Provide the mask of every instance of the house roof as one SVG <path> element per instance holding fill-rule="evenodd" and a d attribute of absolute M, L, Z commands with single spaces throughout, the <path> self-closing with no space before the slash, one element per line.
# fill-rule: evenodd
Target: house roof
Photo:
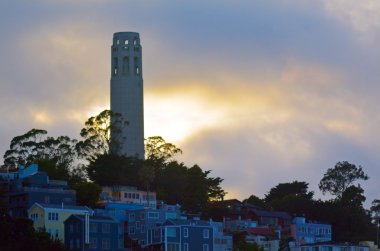
<path fill-rule="evenodd" d="M 117 223 L 116 221 L 109 217 L 97 215 L 92 215 L 94 216 L 89 216 L 89 220 L 92 222 L 102 222 Z M 73 214 L 75 215 L 71 215 L 69 218 L 73 217 L 79 219 L 80 221 L 84 221 L 85 219 L 84 215 L 79 215 Z"/>
<path fill-rule="evenodd" d="M 273 230 L 270 228 L 250 228 L 248 232 L 251 234 L 258 235 L 273 235 Z"/>
<path fill-rule="evenodd" d="M 350 246 L 361 247 L 367 247 L 369 246 L 358 244 L 356 244 L 348 242 L 342 242 L 329 241 L 325 242 L 319 242 L 315 243 L 305 244 L 300 245 L 301 247 L 304 246 L 318 246 L 323 245 L 338 246 L 342 246 L 346 247 Z"/>
<path fill-rule="evenodd" d="M 271 217 L 276 218 L 291 219 L 291 217 L 287 212 L 275 211 L 268 211 L 264 210 L 252 209 L 252 210 L 257 216 L 264 217 Z"/>
<path fill-rule="evenodd" d="M 192 225 L 197 226 L 210 226 L 210 222 L 209 221 L 197 220 L 190 220 L 174 219 L 170 219 L 166 221 L 165 221 L 163 225 L 174 225 L 179 226 L 183 225 L 188 226 Z"/>
<path fill-rule="evenodd" d="M 40 207 L 44 209 L 59 209 L 76 210 L 91 211 L 91 209 L 89 207 L 83 206 L 70 205 L 62 204 L 52 204 L 38 203 L 34 203 L 31 207 L 31 208 L 35 205 Z"/>

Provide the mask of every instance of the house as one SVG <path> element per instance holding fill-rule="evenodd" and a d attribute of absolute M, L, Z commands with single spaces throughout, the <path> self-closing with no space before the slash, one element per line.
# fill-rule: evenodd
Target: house
<path fill-rule="evenodd" d="M 252 212 L 254 216 L 253 218 L 258 221 L 259 225 L 265 225 L 273 227 L 279 227 L 283 229 L 286 228 L 290 227 L 291 221 L 292 221 L 292 217 L 286 212 L 278 211 L 270 211 L 266 210 L 252 209 Z"/>
<path fill-rule="evenodd" d="M 156 192 L 150 192 L 138 190 L 136 187 L 122 186 L 113 186 L 111 187 L 102 187 L 101 199 L 107 201 L 114 201 L 126 203 L 137 204 L 141 204 L 145 207 L 156 208 L 157 204 L 156 197 Z"/>
<path fill-rule="evenodd" d="M 162 250 L 169 251 L 174 250 L 191 251 L 195 250 L 206 251 L 228 251 L 232 250 L 232 236 L 224 235 L 223 230 L 223 222 L 204 221 L 184 220 L 167 220 L 164 224 L 148 229 L 147 234 L 148 237 L 145 246 L 154 250 Z"/>
<path fill-rule="evenodd" d="M 258 225 L 257 221 L 249 220 L 251 219 L 247 219 L 243 220 L 240 216 L 238 219 L 224 219 L 225 229 L 227 232 L 246 231 L 251 228 L 257 227 Z"/>
<path fill-rule="evenodd" d="M 312 251 L 316 250 L 327 251 L 343 251 L 341 250 L 348 251 L 370 251 L 370 247 L 365 245 L 359 245 L 351 243 L 344 242 L 344 243 L 330 241 L 328 242 L 323 242 L 308 244 L 303 244 L 299 246 L 295 245 L 290 245 L 290 251 Z"/>
<path fill-rule="evenodd" d="M 278 234 L 273 230 L 275 229 L 266 226 L 264 227 L 257 227 L 249 228 L 247 232 L 246 241 L 249 243 L 255 243 L 264 249 L 264 251 L 275 251 L 279 250 L 279 245 L 280 241 L 278 237 Z"/>
<path fill-rule="evenodd" d="M 332 240 L 332 233 L 330 224 L 324 224 L 316 222 L 307 222 L 305 217 L 294 217 L 293 221 L 291 225 L 291 237 L 293 237 L 297 245 L 306 244 L 316 243 L 321 242 L 327 242 Z"/>
<path fill-rule="evenodd" d="M 167 219 L 180 219 L 181 215 L 180 206 L 176 205 L 159 204 L 157 208 L 144 207 L 142 204 L 125 203 L 117 202 L 107 202 L 102 204 L 101 208 L 95 210 L 95 214 L 109 217 L 124 225 L 125 234 L 125 238 L 128 244 L 128 246 L 139 245 L 144 247 L 148 241 L 148 236 L 147 234 L 148 230 L 158 225 L 162 225 Z"/>
<path fill-rule="evenodd" d="M 214 230 L 212 226 L 206 221 L 201 221 L 179 220 L 167 220 L 161 228 L 163 233 L 160 237 L 163 248 L 164 251 L 178 250 L 189 251 L 195 250 L 204 251 L 210 251 L 214 250 L 214 241 L 213 243 Z"/>
<path fill-rule="evenodd" d="M 52 204 L 34 203 L 28 211 L 29 220 L 30 218 L 33 222 L 33 225 L 36 230 L 49 232 L 50 237 L 64 241 L 64 221 L 73 214 L 86 215 L 91 215 L 92 211 L 90 208 L 81 206 L 66 205 L 62 203 L 62 205 Z"/>
<path fill-rule="evenodd" d="M 122 225 L 111 218 L 102 216 L 76 215 L 72 215 L 64 221 L 64 231 L 65 239 L 64 243 L 67 250 L 72 251 L 87 250 L 91 251 L 102 250 L 125 251 L 124 244 L 124 234 Z"/>
<path fill-rule="evenodd" d="M 70 190 L 66 181 L 60 180 L 50 180 L 47 173 L 38 171 L 38 165 L 32 165 L 26 168 L 22 167 L 18 169 L 5 172 L 1 172 L 0 176 L 1 178 L 0 185 L 7 191 L 1 199 L 6 202 L 9 215 L 14 218 L 27 218 L 28 216 L 27 210 L 35 203 L 58 204 L 64 203 L 66 205 L 75 205 L 76 201 L 76 193 L 74 190 Z"/>

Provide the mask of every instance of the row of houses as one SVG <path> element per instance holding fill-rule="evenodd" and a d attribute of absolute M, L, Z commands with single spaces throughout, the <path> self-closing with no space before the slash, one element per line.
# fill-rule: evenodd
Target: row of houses
<path fill-rule="evenodd" d="M 68 250 L 121 250 L 210 251 L 228 251 L 233 249 L 233 233 L 243 233 L 246 242 L 259 244 L 266 251 L 275 251 L 279 250 L 281 239 L 292 237 L 288 247 L 292 251 L 334 251 L 340 244 L 332 242 L 332 230 L 330 224 L 309 221 L 303 217 L 292 217 L 287 212 L 270 211 L 235 200 L 228 200 L 213 202 L 210 206 L 216 208 L 216 212 L 223 212 L 211 214 L 209 220 L 201 220 L 200 215 L 188 214 L 182 211 L 180 205 L 168 205 L 157 200 L 155 192 L 140 191 L 136 188 L 124 186 L 110 187 L 104 187 L 97 208 L 76 205 L 76 195 L 74 190 L 70 190 L 66 181 L 56 180 L 50 180 L 46 173 L 38 171 L 38 165 L 32 165 L 26 168 L 22 167 L 16 170 L 9 170 L 0 173 L 0 185 L 6 188 L 6 194 L 1 198 L 7 202 L 7 208 L 10 216 L 16 218 L 27 218 L 31 219 L 36 230 L 45 231 L 54 239 L 62 240 Z M 368 245 L 355 245 L 345 243 L 344 251 L 369 251 Z"/>

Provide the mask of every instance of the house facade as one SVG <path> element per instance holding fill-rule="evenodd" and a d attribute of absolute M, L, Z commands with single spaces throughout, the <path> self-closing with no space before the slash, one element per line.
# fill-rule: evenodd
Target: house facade
<path fill-rule="evenodd" d="M 329 242 L 324 242 L 309 244 L 305 244 L 298 246 L 290 246 L 290 251 L 313 251 L 317 250 L 322 251 L 370 251 L 370 247 L 365 245 L 359 245 L 351 243 L 347 243 L 347 242 L 343 243 L 335 242 L 331 241 Z"/>
<path fill-rule="evenodd" d="M 72 251 L 82 251 L 84 250 L 95 251 L 99 250 L 126 251 L 124 247 L 124 235 L 123 226 L 111 218 L 102 216 L 88 216 L 86 220 L 86 215 L 71 215 L 64 223 L 64 229 L 65 239 L 64 243 L 67 250 Z"/>
<path fill-rule="evenodd" d="M 320 242 L 327 242 L 332 240 L 332 233 L 330 224 L 324 224 L 316 222 L 307 222 L 305 217 L 295 217 L 291 225 L 291 237 L 293 237 L 295 241 L 298 245 L 304 244 L 308 244 Z"/>
<path fill-rule="evenodd" d="M 141 204 L 145 207 L 152 208 L 156 208 L 157 204 L 156 197 L 156 192 L 150 192 L 138 190 L 134 187 L 124 186 L 114 186 L 110 187 L 102 187 L 101 199 L 107 201 L 116 201 L 126 203 L 137 204 Z"/>
<path fill-rule="evenodd" d="M 72 215 L 74 214 L 81 215 L 88 215 L 92 214 L 92 210 L 88 207 L 68 205 L 60 204 L 62 205 L 50 204 L 36 203 L 31 206 L 28 212 L 29 219 L 33 220 L 33 225 L 36 230 L 41 231 L 46 231 L 52 238 L 57 239 L 64 241 L 64 221 Z"/>
<path fill-rule="evenodd" d="M 67 205 L 75 205 L 76 201 L 76 192 L 69 189 L 66 181 L 60 180 L 50 180 L 47 173 L 38 171 L 38 165 L 32 165 L 26 168 L 21 167 L 13 172 L 2 172 L 0 176 L 1 178 L 1 186 L 7 191 L 2 198 L 6 203 L 9 215 L 14 218 L 27 218 L 28 214 L 27 210 L 35 203 L 55 204 L 59 204 L 63 203 Z"/>

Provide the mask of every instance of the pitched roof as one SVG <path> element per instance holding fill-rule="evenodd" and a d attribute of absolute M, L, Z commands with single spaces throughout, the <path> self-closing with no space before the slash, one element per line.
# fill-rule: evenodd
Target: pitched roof
<path fill-rule="evenodd" d="M 109 217 L 98 215 L 91 215 L 90 214 L 89 219 L 92 222 L 96 221 L 99 222 L 103 222 L 116 223 L 118 222 L 113 219 Z M 84 215 L 78 215 L 75 214 L 71 216 L 80 219 L 78 220 L 84 221 L 85 219 Z"/>
<path fill-rule="evenodd" d="M 287 219 L 291 219 L 291 217 L 287 212 L 275 211 L 270 211 L 262 210 L 252 209 L 252 210 L 257 216 L 266 217 L 282 218 Z"/>
<path fill-rule="evenodd" d="M 51 204 L 39 203 L 35 203 L 31 206 L 37 205 L 41 207 L 41 208 L 48 209 L 62 209 L 75 210 L 79 210 L 92 211 L 89 207 L 83 206 L 72 205 L 60 204 Z"/>
<path fill-rule="evenodd" d="M 174 225 L 178 226 L 183 225 L 188 226 L 192 225 L 197 226 L 210 226 L 210 222 L 208 221 L 198 220 L 200 221 L 190 220 L 174 219 L 170 219 L 166 221 L 165 221 L 163 225 Z"/>
<path fill-rule="evenodd" d="M 250 228 L 249 231 L 250 234 L 261 235 L 273 235 L 273 230 L 270 228 Z"/>

